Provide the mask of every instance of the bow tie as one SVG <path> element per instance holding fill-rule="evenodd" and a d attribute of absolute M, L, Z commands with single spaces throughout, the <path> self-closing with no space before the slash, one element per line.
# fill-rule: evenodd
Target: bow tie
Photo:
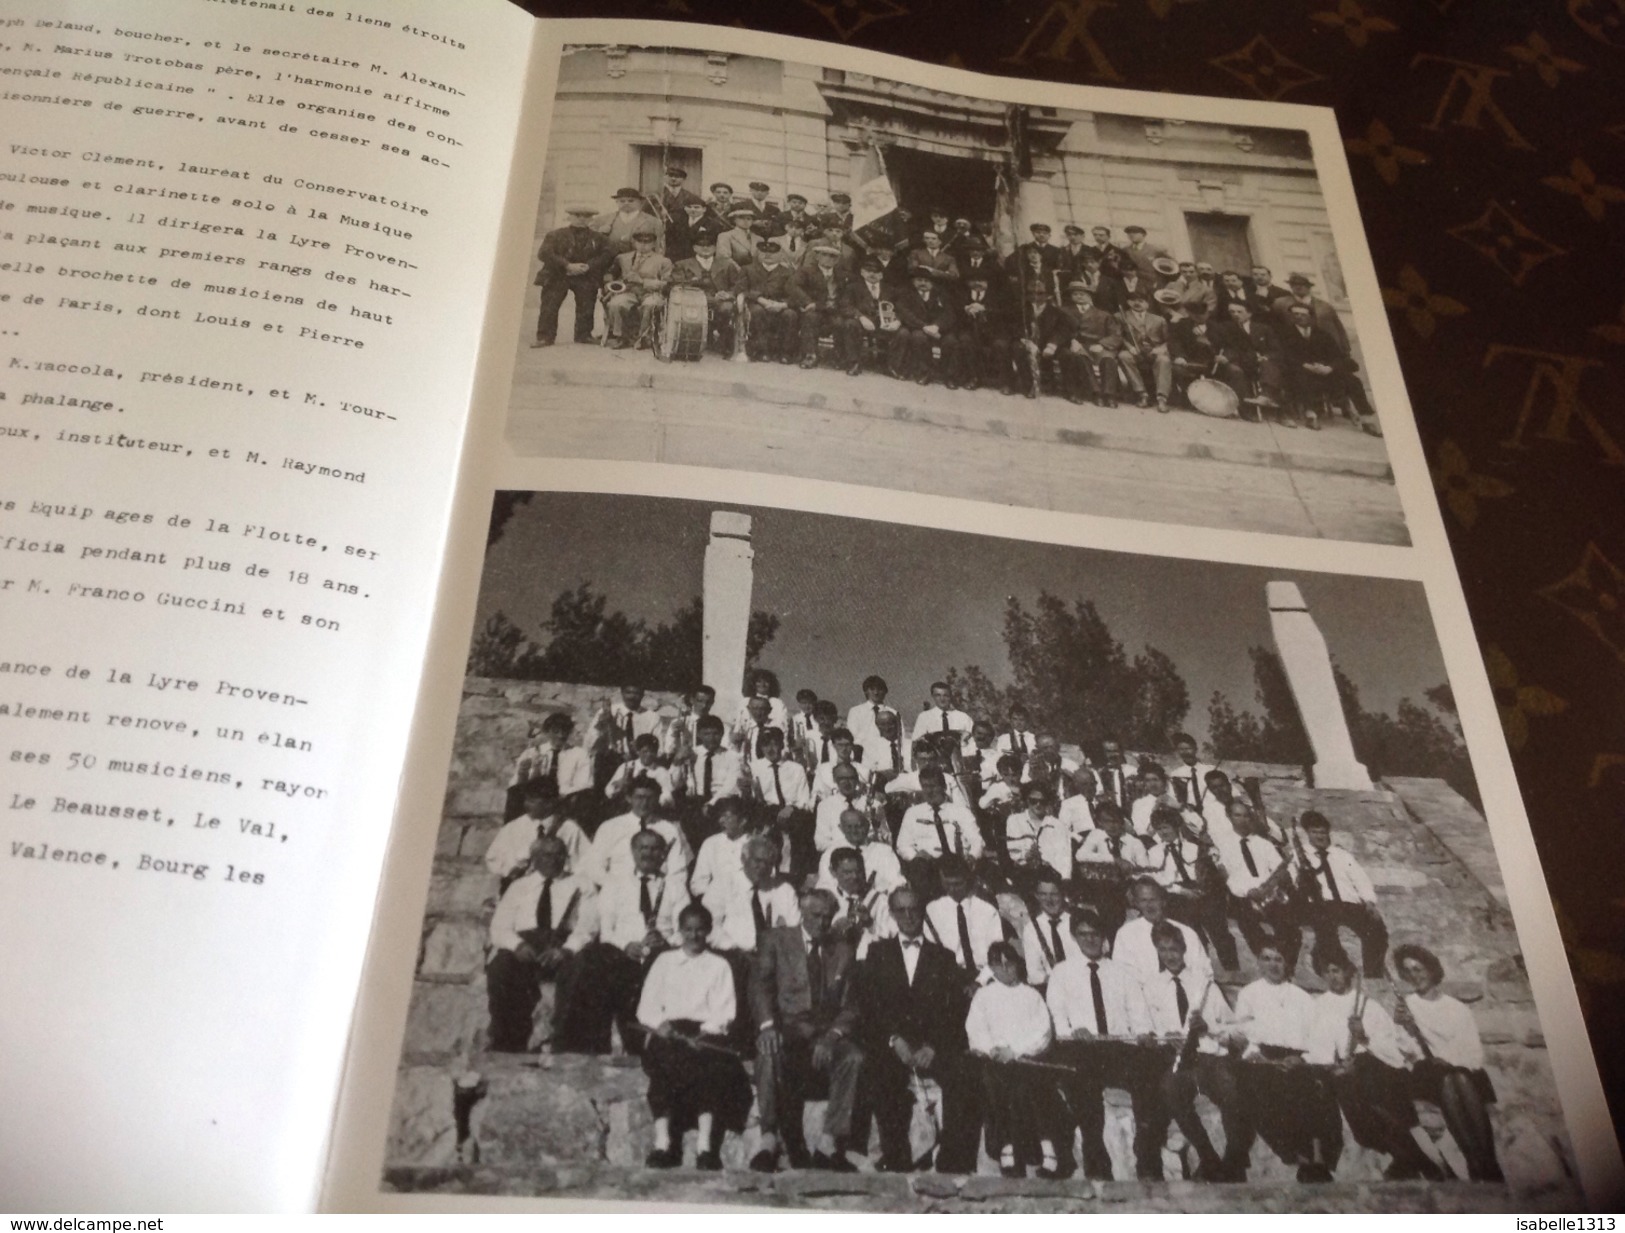
<path fill-rule="evenodd" d="M 915 938 L 899 938 L 902 947 L 907 948 L 920 948 L 924 942 L 922 938 L 917 937 Z"/>

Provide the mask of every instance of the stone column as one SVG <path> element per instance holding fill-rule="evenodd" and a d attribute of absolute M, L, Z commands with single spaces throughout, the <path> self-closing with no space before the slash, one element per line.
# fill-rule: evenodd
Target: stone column
<path fill-rule="evenodd" d="M 1054 189 L 1049 172 L 1035 172 L 1032 178 L 1018 180 L 1014 215 L 1016 245 L 1031 241 L 1030 226 L 1035 223 L 1046 223 L 1052 227 L 1051 242 L 1057 244 L 1064 242 L 1056 216 Z"/>
<path fill-rule="evenodd" d="M 1296 706 L 1316 759 L 1313 770 L 1316 788 L 1370 790 L 1373 786 L 1368 770 L 1356 760 L 1344 711 L 1338 694 L 1327 646 L 1295 583 L 1283 581 L 1267 582 L 1267 599 L 1274 638 Z"/>
<path fill-rule="evenodd" d="M 728 511 L 714 511 L 711 516 L 710 535 L 705 554 L 703 578 L 703 635 L 702 658 L 704 681 L 717 691 L 716 714 L 732 716 L 741 704 L 752 593 L 754 552 L 750 542 L 751 522 L 749 515 Z"/>

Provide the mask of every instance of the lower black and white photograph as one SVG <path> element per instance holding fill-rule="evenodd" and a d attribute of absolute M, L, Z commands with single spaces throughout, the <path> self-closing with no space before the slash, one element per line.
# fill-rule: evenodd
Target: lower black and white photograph
<path fill-rule="evenodd" d="M 1423 586 L 1412 581 L 1136 554 L 789 510 L 614 494 L 497 492 L 383 1154 L 385 1191 L 889 1212 L 1234 1211 L 1436 1212 L 1574 1210 L 1581 1204 L 1571 1147 L 1502 874 Z"/>

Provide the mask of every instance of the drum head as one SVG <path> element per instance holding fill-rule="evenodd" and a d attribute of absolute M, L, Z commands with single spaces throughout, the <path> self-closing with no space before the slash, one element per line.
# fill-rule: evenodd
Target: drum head
<path fill-rule="evenodd" d="M 1193 380 L 1187 390 L 1187 397 L 1193 409 L 1204 415 L 1220 418 L 1233 418 L 1239 415 L 1239 401 L 1234 391 L 1226 384 L 1215 379 L 1203 377 Z"/>

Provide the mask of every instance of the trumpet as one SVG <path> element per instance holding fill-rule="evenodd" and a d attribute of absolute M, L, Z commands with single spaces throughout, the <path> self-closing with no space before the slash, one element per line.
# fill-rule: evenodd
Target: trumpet
<path fill-rule="evenodd" d="M 878 325 L 883 330 L 889 330 L 897 325 L 898 319 L 894 302 L 887 300 L 880 300 L 878 304 Z"/>

